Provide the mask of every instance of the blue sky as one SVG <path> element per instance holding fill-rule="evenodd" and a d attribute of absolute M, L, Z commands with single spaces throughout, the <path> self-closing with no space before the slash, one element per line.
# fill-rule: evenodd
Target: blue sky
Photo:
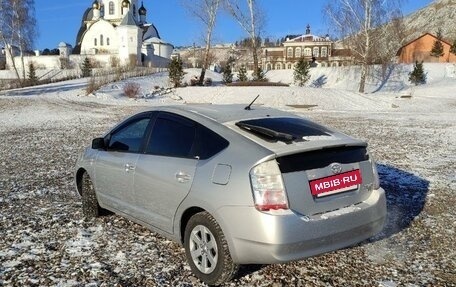
<path fill-rule="evenodd" d="M 307 24 L 311 25 L 313 33 L 318 35 L 331 34 L 331 30 L 323 17 L 322 10 L 327 0 L 259 0 L 266 14 L 266 36 L 273 38 L 283 37 L 287 34 L 299 34 L 304 33 Z M 45 48 L 56 48 L 59 42 L 64 41 L 74 46 L 77 32 L 80 26 L 82 15 L 86 8 L 91 6 L 92 0 L 61 1 L 51 0 L 36 0 L 35 3 L 39 34 L 36 44 L 36 48 L 41 50 Z M 200 26 L 183 7 L 180 0 L 144 0 L 144 4 L 148 12 L 147 19 L 149 23 L 154 23 L 163 39 L 177 46 L 185 45 L 200 44 L 202 39 Z M 222 14 L 217 24 L 214 41 L 221 43 L 234 42 L 246 36 L 235 22 Z M 403 14 L 408 14 L 429 4 L 433 0 L 408 0 L 403 6 Z"/>

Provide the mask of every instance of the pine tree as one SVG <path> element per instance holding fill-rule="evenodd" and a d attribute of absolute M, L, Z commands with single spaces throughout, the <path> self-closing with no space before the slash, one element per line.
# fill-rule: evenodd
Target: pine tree
<path fill-rule="evenodd" d="M 453 44 L 450 49 L 450 53 L 451 53 L 455 55 L 456 55 L 456 38 L 453 43 Z"/>
<path fill-rule="evenodd" d="M 85 57 L 84 61 L 83 61 L 81 69 L 82 73 L 82 77 L 90 77 L 92 74 L 92 66 L 89 58 L 87 57 Z"/>
<path fill-rule="evenodd" d="M 423 62 L 422 61 L 420 62 L 416 61 L 415 65 L 414 63 L 414 68 L 412 72 L 410 73 L 409 74 L 409 81 L 414 84 L 416 85 L 425 84 L 426 82 L 426 75 L 424 72 L 423 66 Z"/>
<path fill-rule="evenodd" d="M 38 77 L 36 75 L 36 70 L 33 63 L 31 61 L 29 64 L 28 79 L 30 84 L 32 85 L 36 85 L 38 82 Z"/>
<path fill-rule="evenodd" d="M 440 28 L 437 32 L 437 40 L 435 40 L 431 51 L 430 54 L 431 56 L 436 57 L 438 58 L 443 56 L 444 54 L 442 40 L 442 32 Z"/>
<path fill-rule="evenodd" d="M 232 83 L 233 78 L 232 67 L 235 61 L 235 59 L 234 58 L 230 56 L 227 62 L 223 72 L 223 81 L 225 84 Z"/>
<path fill-rule="evenodd" d="M 310 78 L 310 65 L 308 61 L 307 61 L 303 58 L 301 58 L 296 65 L 294 69 L 294 80 L 297 85 L 301 87 L 305 85 Z"/>
<path fill-rule="evenodd" d="M 249 81 L 248 80 L 246 67 L 243 65 L 242 65 L 239 70 L 238 75 L 238 81 L 243 82 Z"/>
<path fill-rule="evenodd" d="M 266 79 L 263 71 L 261 67 L 256 67 L 258 68 L 254 71 L 253 76 L 253 80 L 256 81 L 266 81 Z"/>
<path fill-rule="evenodd" d="M 169 73 L 169 80 L 173 85 L 176 88 L 182 86 L 182 81 L 184 77 L 183 64 L 182 60 L 177 58 L 173 58 L 168 67 Z"/>

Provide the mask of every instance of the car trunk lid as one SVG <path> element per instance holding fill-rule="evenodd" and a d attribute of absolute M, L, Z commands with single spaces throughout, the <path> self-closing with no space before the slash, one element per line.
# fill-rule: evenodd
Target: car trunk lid
<path fill-rule="evenodd" d="M 368 198 L 372 191 L 373 183 L 373 173 L 365 145 L 359 145 L 357 146 L 341 146 L 325 147 L 320 149 L 301 152 L 279 156 L 276 159 L 282 174 L 289 202 L 289 208 L 300 214 L 309 216 L 335 210 L 362 202 Z"/>
<path fill-rule="evenodd" d="M 290 209 L 300 214 L 310 216 L 335 210 L 360 203 L 368 198 L 372 192 L 374 179 L 371 162 L 367 153 L 367 144 L 363 142 L 300 117 L 268 117 L 227 123 L 226 125 L 240 134 L 273 152 L 283 178 Z"/>

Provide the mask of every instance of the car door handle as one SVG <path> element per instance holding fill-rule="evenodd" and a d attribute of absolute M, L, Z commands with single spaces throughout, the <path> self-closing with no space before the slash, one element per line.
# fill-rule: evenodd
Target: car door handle
<path fill-rule="evenodd" d="M 185 173 L 181 171 L 177 173 L 176 173 L 175 177 L 178 182 L 181 183 L 185 183 L 191 180 L 191 176 L 190 175 Z"/>
<path fill-rule="evenodd" d="M 131 164 L 125 164 L 125 170 L 126 172 L 133 171 L 135 170 L 135 166 Z"/>

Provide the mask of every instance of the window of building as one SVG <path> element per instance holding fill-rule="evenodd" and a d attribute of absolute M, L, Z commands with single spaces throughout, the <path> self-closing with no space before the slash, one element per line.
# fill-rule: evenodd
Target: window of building
<path fill-rule="evenodd" d="M 110 44 L 110 39 L 109 36 L 106 40 L 106 43 L 108 47 Z"/>
<path fill-rule="evenodd" d="M 103 46 L 104 44 L 104 42 L 103 35 L 100 35 L 100 46 Z"/>
<path fill-rule="evenodd" d="M 97 46 L 97 40 L 98 39 L 94 38 L 94 46 Z"/>
<path fill-rule="evenodd" d="M 321 50 L 321 57 L 327 57 L 328 56 L 327 52 L 327 50 L 328 52 L 327 47 L 322 47 Z"/>
<path fill-rule="evenodd" d="M 267 66 L 267 70 L 271 70 L 271 64 L 268 64 Z"/>
<path fill-rule="evenodd" d="M 114 3 L 115 2 L 111 1 L 109 3 L 109 15 L 114 15 L 115 8 Z"/>
<path fill-rule="evenodd" d="M 292 69 L 292 64 L 290 62 L 287 67 L 287 69 Z"/>
<path fill-rule="evenodd" d="M 320 52 L 319 47 L 314 47 L 313 50 L 313 56 L 315 57 L 319 57 L 320 56 Z"/>
<path fill-rule="evenodd" d="M 297 49 L 296 47 L 295 54 L 296 59 L 297 58 L 301 58 L 302 54 L 301 56 L 301 51 L 302 51 L 300 47 L 298 47 Z"/>
<path fill-rule="evenodd" d="M 292 49 L 291 47 L 287 49 L 287 56 L 288 58 L 292 58 L 293 56 L 293 47 Z"/>
<path fill-rule="evenodd" d="M 309 57 L 312 55 L 312 52 L 311 48 L 305 48 L 304 51 L 304 56 Z"/>
<path fill-rule="evenodd" d="M 276 66 L 276 70 L 278 70 L 282 69 L 282 67 L 281 63 L 277 63 Z"/>

